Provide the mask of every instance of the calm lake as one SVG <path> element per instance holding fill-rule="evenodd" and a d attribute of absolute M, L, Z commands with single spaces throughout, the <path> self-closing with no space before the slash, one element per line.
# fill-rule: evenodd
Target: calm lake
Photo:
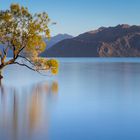
<path fill-rule="evenodd" d="M 58 76 L 43 76 L 39 74 L 22 67 L 16 66 L 10 66 L 5 69 L 3 73 L 4 77 L 0 89 L 0 140 L 140 140 L 140 59 L 136 58 L 132 59 L 133 58 L 109 58 L 111 59 L 103 58 L 64 58 L 66 59 L 59 58 L 60 64 L 60 70 Z"/>

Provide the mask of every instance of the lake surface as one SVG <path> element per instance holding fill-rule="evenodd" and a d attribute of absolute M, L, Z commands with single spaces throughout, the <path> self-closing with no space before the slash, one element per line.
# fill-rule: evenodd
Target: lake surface
<path fill-rule="evenodd" d="M 0 140 L 140 140 L 140 59 L 136 58 L 132 59 L 125 58 L 121 59 L 111 58 L 113 59 L 89 58 L 71 58 L 63 59 L 59 58 L 60 64 L 60 70 L 58 76 L 43 76 L 22 67 L 9 66 L 3 71 L 4 78 L 1 84 L 0 93 Z"/>

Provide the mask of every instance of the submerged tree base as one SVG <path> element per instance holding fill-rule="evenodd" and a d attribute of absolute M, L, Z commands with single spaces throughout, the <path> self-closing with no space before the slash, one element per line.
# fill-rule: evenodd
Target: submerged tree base
<path fill-rule="evenodd" d="M 4 76 L 0 75 L 0 80 L 4 78 L 2 77 Z"/>
<path fill-rule="evenodd" d="M 0 69 L 0 80 L 3 78 L 2 73 L 2 69 Z"/>

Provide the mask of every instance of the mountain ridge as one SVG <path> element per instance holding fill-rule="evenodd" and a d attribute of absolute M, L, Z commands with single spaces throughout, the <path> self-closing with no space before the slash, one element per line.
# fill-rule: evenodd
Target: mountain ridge
<path fill-rule="evenodd" d="M 120 24 L 114 27 L 102 27 L 96 30 L 91 31 L 83 33 L 78 36 L 71 39 L 66 39 L 57 43 L 53 46 L 46 52 L 45 56 L 52 57 L 132 57 L 130 56 L 135 57 L 140 56 L 140 26 L 133 25 L 131 26 L 127 24 Z"/>
<path fill-rule="evenodd" d="M 52 39 L 49 40 L 45 38 L 46 39 L 44 39 L 47 45 L 47 48 L 45 49 L 48 49 L 52 46 L 61 41 L 65 39 L 69 39 L 74 37 L 73 36 L 65 33 L 66 34 L 60 34 L 62 33 L 58 34 L 50 38 Z"/>

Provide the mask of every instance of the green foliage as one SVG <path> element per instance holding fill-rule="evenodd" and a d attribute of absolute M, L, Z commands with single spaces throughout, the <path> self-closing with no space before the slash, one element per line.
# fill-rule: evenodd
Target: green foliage
<path fill-rule="evenodd" d="M 49 60 L 42 58 L 38 58 L 34 59 L 34 61 L 35 65 L 39 68 L 38 69 L 42 68 L 42 70 L 47 69 L 45 70 L 50 70 L 53 75 L 54 73 L 54 75 L 58 73 L 59 63 L 56 59 L 49 59 Z"/>
<path fill-rule="evenodd" d="M 10 9 L 4 11 L 0 11 L 0 43 L 3 44 L 4 52 L 5 53 L 0 52 L 0 55 L 2 59 L 3 59 L 3 56 L 7 54 L 8 49 L 12 50 L 14 55 L 12 60 L 10 62 L 6 63 L 7 65 L 15 62 L 16 60 L 19 56 L 24 54 L 24 57 L 28 58 L 32 63 L 37 64 L 35 65 L 39 70 L 39 63 L 41 63 L 42 59 L 38 58 L 38 55 L 45 50 L 46 46 L 46 44 L 43 39 L 43 37 L 47 37 L 49 40 L 50 36 L 50 31 L 48 26 L 50 22 L 50 20 L 47 13 L 45 12 L 41 13 L 31 14 L 28 10 L 28 8 L 21 6 L 18 4 L 11 4 Z M 47 70 L 51 68 L 52 73 L 57 73 L 58 69 L 58 65 L 57 61 L 53 60 L 46 60 L 46 62 L 45 63 L 43 59 L 43 63 L 40 65 L 42 69 L 42 67 L 46 67 Z M 43 64 L 48 66 L 42 66 Z M 4 60 L 3 60 L 3 64 L 4 64 Z"/>
<path fill-rule="evenodd" d="M 18 50 L 22 48 L 24 46 L 26 46 L 24 51 L 30 53 L 28 52 L 33 53 L 31 52 L 36 51 L 38 54 L 45 50 L 46 45 L 44 41 L 42 36 L 47 36 L 45 37 L 50 38 L 50 32 L 48 26 L 48 24 L 50 20 L 47 13 L 43 12 L 43 13 L 31 15 L 26 7 L 21 7 L 17 4 L 12 4 L 10 8 L 10 10 L 2 11 L 0 13 L 0 34 L 1 42 L 4 44 L 8 42 L 9 42 L 9 45 L 14 46 Z"/>

